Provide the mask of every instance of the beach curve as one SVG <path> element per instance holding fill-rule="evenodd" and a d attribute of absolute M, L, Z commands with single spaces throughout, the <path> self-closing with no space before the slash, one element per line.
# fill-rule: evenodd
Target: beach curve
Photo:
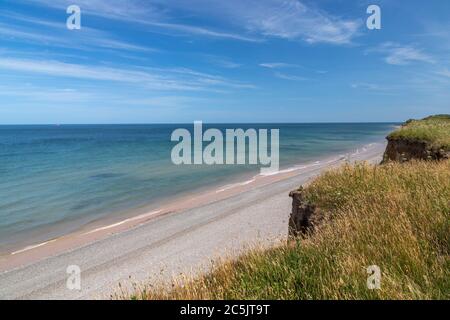
<path fill-rule="evenodd" d="M 107 298 L 118 289 L 119 282 L 125 284 L 137 283 L 151 279 L 158 280 L 170 278 L 174 275 L 202 269 L 212 258 L 231 252 L 237 255 L 248 244 L 258 242 L 262 245 L 270 245 L 277 239 L 285 237 L 287 233 L 287 221 L 290 210 L 290 200 L 287 195 L 289 191 L 310 179 L 329 167 L 340 164 L 347 160 L 380 160 L 385 144 L 371 144 L 347 157 L 337 156 L 307 165 L 298 166 L 297 170 L 291 168 L 275 176 L 259 177 L 183 200 L 159 210 L 92 230 L 36 245 L 18 253 L 0 262 L 0 270 L 9 270 L 0 274 L 0 297 L 12 299 L 58 299 Z M 66 284 L 67 275 L 66 268 L 70 265 L 79 265 L 81 270 L 82 287 L 80 291 L 67 289 Z"/>

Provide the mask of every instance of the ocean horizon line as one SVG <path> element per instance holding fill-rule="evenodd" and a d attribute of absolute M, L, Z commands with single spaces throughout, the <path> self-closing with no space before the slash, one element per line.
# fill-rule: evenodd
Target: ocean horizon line
<path fill-rule="evenodd" d="M 271 122 L 207 122 L 203 121 L 202 120 L 203 124 L 212 125 L 223 125 L 227 124 L 236 125 L 249 125 L 253 124 L 258 125 L 274 125 L 278 124 L 283 125 L 298 125 L 309 124 L 313 125 L 328 124 L 400 124 L 405 121 L 359 121 L 337 122 Z M 0 124 L 0 127 L 13 126 L 105 126 L 114 125 L 118 126 L 149 125 L 193 125 L 194 121 L 190 122 L 165 122 L 143 123 L 38 123 L 22 124 L 18 123 L 14 124 Z"/>

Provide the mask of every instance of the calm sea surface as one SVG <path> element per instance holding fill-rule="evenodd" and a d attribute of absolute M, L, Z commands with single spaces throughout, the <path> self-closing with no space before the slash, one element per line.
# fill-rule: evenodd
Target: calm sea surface
<path fill-rule="evenodd" d="M 73 125 L 51 126 L 0 126 L 0 254 L 17 245 L 43 241 L 75 230 L 88 223 L 123 212 L 152 204 L 211 186 L 226 184 L 244 174 L 259 174 L 259 167 L 246 165 L 234 166 L 174 166 L 170 158 L 172 147 L 177 143 L 169 141 L 173 129 L 184 127 L 192 131 L 193 124 L 179 125 L 162 125 Z M 396 124 L 366 124 L 290 124 L 250 125 L 238 124 L 204 125 L 204 131 L 209 127 L 221 129 L 230 128 L 271 128 L 280 130 L 280 163 L 282 168 L 331 155 L 345 153 L 372 142 L 381 142 Z"/>

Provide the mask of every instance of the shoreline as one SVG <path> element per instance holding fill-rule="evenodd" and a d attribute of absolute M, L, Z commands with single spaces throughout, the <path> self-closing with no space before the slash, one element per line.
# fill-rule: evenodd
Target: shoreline
<path fill-rule="evenodd" d="M 112 235 L 134 229 L 150 221 L 166 215 L 196 208 L 217 202 L 258 187 L 266 186 L 302 174 L 320 166 L 331 167 L 346 160 L 351 161 L 356 156 L 369 149 L 383 144 L 379 142 L 374 142 L 353 149 L 344 154 L 323 156 L 317 160 L 295 165 L 282 169 L 275 174 L 265 175 L 257 174 L 252 176 L 243 174 L 236 177 L 236 181 L 226 184 L 220 184 L 206 188 L 211 190 L 197 190 L 191 193 L 177 197 L 171 201 L 163 201 L 159 204 L 148 205 L 139 209 L 131 210 L 119 216 L 101 218 L 97 220 L 82 226 L 74 232 L 70 232 L 59 237 L 17 248 L 5 254 L 0 255 L 0 273 L 10 271 L 36 262 L 104 239 Z M 241 179 L 246 175 L 246 179 Z"/>
<path fill-rule="evenodd" d="M 148 212 L 143 216 L 94 229 L 58 239 L 16 254 L 3 261 L 0 276 L 0 298 L 11 299 L 109 299 L 120 292 L 132 292 L 136 285 L 168 281 L 177 276 L 209 271 L 212 262 L 223 257 L 235 257 L 254 245 L 269 247 L 287 238 L 288 223 L 292 202 L 288 195 L 289 191 L 306 184 L 323 172 L 346 162 L 365 161 L 379 163 L 386 144 L 376 143 L 347 159 L 337 156 L 324 158 L 319 163 L 313 162 L 299 166 L 277 175 L 262 177 L 250 183 L 243 182 L 232 188 L 217 188 L 206 194 L 173 203 L 160 212 Z M 82 285 L 80 290 L 67 289 L 67 268 L 72 265 L 80 266 Z"/>

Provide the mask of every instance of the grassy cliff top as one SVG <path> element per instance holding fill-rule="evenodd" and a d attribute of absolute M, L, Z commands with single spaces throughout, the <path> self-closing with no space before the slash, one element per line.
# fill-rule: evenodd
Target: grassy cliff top
<path fill-rule="evenodd" d="M 393 139 L 405 139 L 411 141 L 423 141 L 428 143 L 435 148 L 441 148 L 445 150 L 450 150 L 450 115 L 435 115 L 419 120 L 408 120 L 402 127 L 390 134 L 388 138 Z"/>
<path fill-rule="evenodd" d="M 395 163 L 379 166 L 363 164 L 343 167 L 323 174 L 305 189 L 307 199 L 316 203 L 331 219 L 319 227 L 316 232 L 296 243 L 285 243 L 268 250 L 258 249 L 251 250 L 236 260 L 226 260 L 215 264 L 211 273 L 192 279 L 182 279 L 169 288 L 151 286 L 136 293 L 133 298 L 150 299 L 450 299 L 450 293 L 450 189 L 450 160 L 439 162 L 423 162 Z M 381 290 L 371 290 L 367 288 L 367 267 L 377 265 L 381 270 Z"/>

